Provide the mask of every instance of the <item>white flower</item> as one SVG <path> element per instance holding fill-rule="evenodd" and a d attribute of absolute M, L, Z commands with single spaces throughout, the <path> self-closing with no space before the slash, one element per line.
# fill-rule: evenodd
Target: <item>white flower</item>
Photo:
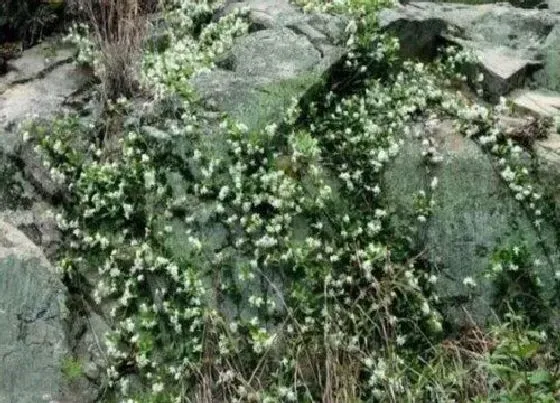
<path fill-rule="evenodd" d="M 130 204 L 124 203 L 123 205 L 124 215 L 125 213 L 125 218 L 128 219 L 130 218 L 130 214 L 133 212 L 134 208 L 134 206 Z"/>
<path fill-rule="evenodd" d="M 218 199 L 222 201 L 226 198 L 230 191 L 229 187 L 226 185 L 225 185 L 221 187 L 218 197 Z"/>
<path fill-rule="evenodd" d="M 289 390 L 286 394 L 285 396 L 288 401 L 292 401 L 290 402 L 296 401 L 297 398 L 296 395 L 293 390 Z"/>
<path fill-rule="evenodd" d="M 150 189 L 154 187 L 156 182 L 155 179 L 155 172 L 152 170 L 148 171 L 147 170 L 144 174 L 144 180 L 146 189 Z"/>
<path fill-rule="evenodd" d="M 388 153 L 383 149 L 381 149 L 378 153 L 377 159 L 378 157 L 379 162 L 384 162 L 388 161 L 389 157 Z"/>
<path fill-rule="evenodd" d="M 421 310 L 424 315 L 428 315 L 430 312 L 430 308 L 427 302 L 428 301 L 423 301 L 421 308 Z"/>
<path fill-rule="evenodd" d="M 164 384 L 161 382 L 157 382 L 152 385 L 152 390 L 154 393 L 158 393 L 162 392 L 164 388 Z"/>
<path fill-rule="evenodd" d="M 470 277 L 465 277 L 463 280 L 463 285 L 469 287 L 473 288 L 476 287 L 476 283 L 474 279 L 473 278 L 469 276 Z"/>
<path fill-rule="evenodd" d="M 433 191 L 437 186 L 438 184 L 438 178 L 434 176 L 432 180 L 431 185 L 430 185 Z"/>
<path fill-rule="evenodd" d="M 516 175 L 515 176 L 515 171 L 514 173 L 508 165 L 506 168 L 506 169 L 501 172 L 501 174 L 502 178 L 508 182 L 510 182 L 514 180 Z"/>
<path fill-rule="evenodd" d="M 276 124 L 270 124 L 266 126 L 265 129 L 266 134 L 270 137 L 274 137 L 275 134 L 278 127 L 278 125 Z"/>

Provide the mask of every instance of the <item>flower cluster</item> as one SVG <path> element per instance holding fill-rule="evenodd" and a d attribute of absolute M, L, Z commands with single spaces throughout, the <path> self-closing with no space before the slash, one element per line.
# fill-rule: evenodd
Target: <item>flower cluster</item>
<path fill-rule="evenodd" d="M 74 45 L 77 49 L 77 54 L 76 61 L 80 64 L 95 67 L 99 60 L 100 54 L 95 42 L 91 39 L 89 26 L 86 24 L 80 23 L 82 24 L 73 24 L 64 40 Z"/>
<path fill-rule="evenodd" d="M 246 10 L 238 9 L 222 18 L 217 22 L 208 24 L 203 26 L 200 33 L 195 32 L 199 21 L 212 15 L 220 4 L 213 1 L 204 1 L 196 2 L 180 0 L 175 0 L 168 6 L 166 20 L 170 26 L 168 33 L 170 46 L 162 52 L 146 52 L 144 56 L 143 78 L 144 84 L 160 98 L 175 92 L 189 99 L 193 95 L 188 81 L 192 76 L 212 68 L 214 59 L 223 54 L 232 44 L 234 38 L 247 32 L 248 24 L 242 17 L 246 14 Z"/>

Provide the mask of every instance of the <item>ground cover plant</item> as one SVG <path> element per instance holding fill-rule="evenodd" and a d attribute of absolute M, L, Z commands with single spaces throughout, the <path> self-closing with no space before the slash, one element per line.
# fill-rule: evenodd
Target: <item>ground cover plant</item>
<path fill-rule="evenodd" d="M 315 99 L 292 103 L 281 120 L 255 130 L 226 116 L 214 124 L 205 117 L 188 79 L 208 67 L 250 28 L 243 9 L 212 22 L 215 2 L 174 0 L 162 4 L 170 39 L 164 49 L 141 48 L 137 83 L 148 100 L 141 109 L 132 96 L 137 90 L 119 82 L 108 97 L 103 121 L 85 124 L 77 115 L 28 125 L 25 134 L 41 153 L 54 178 L 69 190 L 58 222 L 66 237 L 58 264 L 68 286 L 90 297 L 111 319 L 112 330 L 107 336 L 107 398 L 125 402 L 310 401 L 339 402 L 467 401 L 552 402 L 558 400 L 559 381 L 556 332 L 538 314 L 554 312 L 558 300 L 538 297 L 539 282 L 532 270 L 533 261 L 521 244 L 497 251 L 487 273 L 497 284 L 499 325 L 487 327 L 474 323 L 467 328 L 449 330 L 440 309 L 437 272 L 412 240 L 431 215 L 433 190 L 439 185 L 432 167 L 443 162 L 430 130 L 417 125 L 444 117 L 453 119 L 459 132 L 472 139 L 488 154 L 517 200 L 525 205 L 536 229 L 548 211 L 537 185 L 532 182 L 522 149 L 498 129 L 497 118 L 507 106 L 488 107 L 457 93 L 466 80 L 461 69 L 473 63 L 472 55 L 448 47 L 435 63 L 425 64 L 400 59 L 398 40 L 377 31 L 376 12 L 389 3 L 364 0 L 295 2 L 309 12 L 342 13 L 348 17 L 347 80 L 334 91 L 326 90 Z M 422 139 L 426 185 L 414 194 L 416 210 L 412 216 L 399 216 L 385 200 L 383 172 L 411 137 Z M 94 64 L 101 54 L 100 42 L 87 35 L 91 27 L 71 33 L 80 50 L 79 61 Z M 518 292 L 520 284 L 531 284 L 531 296 Z M 475 289 L 478 279 L 467 276 L 462 283 Z M 98 282 L 87 282 L 93 272 Z"/>

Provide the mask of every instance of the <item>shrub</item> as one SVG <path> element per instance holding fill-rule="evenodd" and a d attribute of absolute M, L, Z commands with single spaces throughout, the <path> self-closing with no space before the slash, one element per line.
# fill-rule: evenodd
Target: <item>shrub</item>
<path fill-rule="evenodd" d="M 4 0 L 0 5 L 0 43 L 5 42 L 23 41 L 24 46 L 29 46 L 41 40 L 44 34 L 50 33 L 60 21 L 63 11 L 64 5 L 62 0 L 52 0 L 48 1 L 34 0 Z"/>

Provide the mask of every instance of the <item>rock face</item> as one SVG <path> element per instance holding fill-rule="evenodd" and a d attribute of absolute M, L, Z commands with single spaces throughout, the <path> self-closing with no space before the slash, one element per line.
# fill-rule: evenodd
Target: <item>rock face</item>
<path fill-rule="evenodd" d="M 556 204 L 556 214 L 560 219 L 560 192 L 557 190 L 560 189 L 560 134 L 558 134 L 558 127 L 556 122 L 549 130 L 548 138 L 536 141 L 534 153 L 536 158 L 537 175 L 540 182 L 549 190 L 552 197 Z M 521 89 L 511 94 L 511 101 L 515 110 L 519 112 L 527 114 L 537 118 L 552 118 L 557 121 L 560 116 L 560 93 L 548 91 Z"/>
<path fill-rule="evenodd" d="M 35 117 L 47 118 L 66 109 L 65 104 L 73 94 L 79 93 L 88 80 L 88 74 L 72 64 L 73 50 L 63 46 L 52 38 L 39 45 L 24 51 L 18 59 L 9 60 L 9 72 L 0 78 L 0 218 L 21 230 L 50 256 L 58 239 L 55 225 L 48 213 L 49 205 L 43 201 L 46 196 L 47 200 L 59 191 L 58 187 L 54 184 L 40 160 L 29 145 L 23 143 L 18 126 L 28 118 Z"/>
<path fill-rule="evenodd" d="M 75 312 L 70 330 L 63 327 L 64 288 L 45 257 L 60 240 L 45 200 L 57 192 L 37 158 L 21 141 L 16 131 L 17 125 L 30 115 L 48 117 L 64 109 L 72 95 L 80 92 L 89 77 L 70 63 L 71 51 L 48 43 L 25 52 L 21 58 L 10 62 L 8 75 L 0 77 L 0 403 L 54 401 L 72 396 L 74 401 L 91 401 L 98 399 L 103 381 L 103 335 L 109 328 L 103 317 L 93 311 Z M 471 141 L 455 134 L 448 122 L 442 122 L 434 134 L 446 162 L 435 173 L 440 183 L 434 196 L 436 203 L 432 216 L 421 228 L 417 241 L 419 247 L 426 250 L 428 260 L 442 273 L 439 293 L 447 307 L 447 319 L 458 324 L 464 321 L 463 309 L 482 321 L 489 317 L 492 287 L 482 276 L 494 249 L 522 240 L 526 242 L 534 256 L 553 263 L 540 273 L 542 281 L 550 281 L 560 261 L 553 229 L 546 226 L 538 233 L 523 210 L 503 184 L 487 156 Z M 322 86 L 343 58 L 346 22 L 342 17 L 318 14 L 304 14 L 287 0 L 249 0 L 241 2 L 228 2 L 215 18 L 237 7 L 248 7 L 251 32 L 236 40 L 232 48 L 218 63 L 218 68 L 194 77 L 191 82 L 201 97 L 209 115 L 224 111 L 253 130 L 278 120 L 293 97 L 301 99 Z M 439 44 L 448 42 L 472 49 L 480 56 L 486 92 L 495 98 L 525 84 L 535 69 L 553 70 L 548 56 L 560 37 L 560 16 L 544 10 L 524 10 L 501 4 L 476 6 L 414 3 L 381 13 L 380 27 L 399 36 L 405 56 L 433 59 Z M 405 213 L 414 211 L 412 195 L 424 187 L 428 178 L 423 175 L 423 161 L 416 139 L 410 139 L 386 173 L 388 204 Z M 536 144 L 539 178 L 551 188 L 560 186 L 560 135 L 552 135 Z M 560 98 L 556 93 L 522 90 L 511 94 L 514 103 L 519 109 L 540 116 L 558 116 Z M 200 213 L 201 238 L 212 254 L 230 247 L 228 253 L 236 253 L 224 227 L 204 216 L 207 205 L 197 200 L 187 202 Z M 187 257 L 185 222 L 173 222 L 173 230 L 166 239 L 166 245 L 177 258 Z M 64 359 L 69 351 L 80 357 L 83 372 L 69 389 L 63 374 Z M 250 312 L 227 302 L 223 305 L 234 315 L 250 317 Z M 473 276 L 479 284 L 475 292 L 463 285 L 462 279 Z M 256 281 L 244 284 L 248 294 L 261 285 Z M 155 127 L 144 126 L 143 130 L 154 137 L 160 135 Z M 281 287 L 282 278 L 270 277 Z M 175 190 L 179 200 L 181 182 Z"/>
<path fill-rule="evenodd" d="M 512 196 L 511 192 L 501 179 L 490 159 L 475 143 L 454 132 L 452 125 L 445 121 L 439 124 L 432 134 L 437 142 L 437 150 L 444 158 L 444 162 L 433 173 L 440 180 L 434 194 L 435 206 L 431 216 L 426 223 L 420 225 L 420 232 L 417 240 L 419 249 L 426 251 L 426 257 L 439 273 L 438 292 L 445 306 L 446 320 L 457 325 L 463 324 L 471 319 L 483 323 L 491 318 L 492 288 L 490 281 L 484 278 L 484 273 L 489 267 L 493 252 L 497 249 L 507 247 L 512 243 L 525 242 L 535 259 L 551 262 L 553 266 L 540 267 L 539 275 L 544 283 L 553 280 L 554 270 L 559 268 L 560 254 L 555 245 L 554 228 L 543 226 L 541 231 L 537 232 L 522 206 Z M 389 194 L 387 202 L 400 211 L 413 212 L 413 194 L 424 187 L 431 179 L 423 175 L 423 159 L 418 150 L 420 146 L 417 140 L 411 138 L 386 173 Z M 473 277 L 478 285 L 474 290 L 463 284 L 464 277 Z"/>
<path fill-rule="evenodd" d="M 511 94 L 511 99 L 515 108 L 537 117 L 554 117 L 560 115 L 560 94 L 555 92 L 530 90 L 522 89 L 524 90 L 518 90 Z"/>
<path fill-rule="evenodd" d="M 88 80 L 88 73 L 72 65 L 72 50 L 64 47 L 53 40 L 46 41 L 41 45 L 25 51 L 20 58 L 8 61 L 8 73 L 0 78 L 0 152 L 8 156 L 21 160 L 28 180 L 43 193 L 50 196 L 56 193 L 57 189 L 33 151 L 23 145 L 17 126 L 32 116 L 46 118 L 64 110 L 65 102 L 71 95 L 80 91 Z"/>
<path fill-rule="evenodd" d="M 248 34 L 236 39 L 227 54 L 217 63 L 218 68 L 193 78 L 192 82 L 208 112 L 225 112 L 231 117 L 246 125 L 250 130 L 259 129 L 270 123 L 279 123 L 292 99 L 301 100 L 323 87 L 344 55 L 344 44 L 347 39 L 345 28 L 347 23 L 342 17 L 319 14 L 305 14 L 286 0 L 250 0 L 243 2 L 228 2 L 215 18 L 230 11 L 235 7 L 248 7 L 251 28 Z M 210 206 L 199 200 L 189 200 L 188 204 L 196 207 L 196 216 L 202 220 L 192 225 L 205 229 L 197 234 L 211 255 L 221 250 L 225 253 L 235 253 L 235 249 L 225 227 L 210 220 Z M 172 222 L 173 230 L 166 239 L 166 244 L 173 255 L 180 259 L 192 252 L 187 248 L 185 222 Z M 222 312 L 247 318 L 254 314 L 254 307 L 241 305 L 232 301 L 219 301 Z M 210 127 L 206 143 L 218 148 L 223 142 L 223 132 Z M 255 290 L 263 286 L 257 278 L 238 286 L 247 297 Z M 176 198 L 182 197 L 181 175 L 177 172 Z M 278 273 L 269 273 L 277 288 L 282 289 Z M 207 290 L 214 290 L 212 279 L 208 279 Z M 239 256 L 239 264 L 248 260 L 246 256 Z M 157 137 L 157 133 L 152 129 L 144 129 Z M 271 289 L 268 295 L 275 295 Z"/>
<path fill-rule="evenodd" d="M 98 365 L 100 354 L 97 339 L 103 337 L 103 323 L 92 313 L 87 317 L 74 312 L 72 318 L 63 316 L 67 296 L 59 275 L 54 273 L 47 259 L 52 258 L 61 237 L 52 215 L 51 198 L 59 192 L 36 154 L 29 145 L 24 143 L 18 126 L 30 117 L 48 118 L 67 109 L 74 109 L 74 95 L 80 95 L 89 79 L 88 73 L 74 66 L 72 62 L 73 51 L 52 40 L 23 52 L 20 58 L 9 61 L 8 73 L 0 77 L 0 403 L 23 402 L 21 403 L 93 401 L 97 398 L 101 376 Z M 71 354 L 78 355 L 82 376 L 71 380 L 65 373 L 65 366 L 74 359 Z"/>
<path fill-rule="evenodd" d="M 346 23 L 342 17 L 315 14 L 311 15 L 304 14 L 286 0 L 267 0 L 261 1 L 252 0 L 243 2 L 230 2 L 218 15 L 230 12 L 234 7 L 249 8 L 249 18 L 254 31 L 236 41 L 230 51 L 218 64 L 219 68 L 207 73 L 201 74 L 193 79 L 194 86 L 205 101 L 208 109 L 228 113 L 253 128 L 275 120 L 294 96 L 298 99 L 315 86 L 320 85 L 322 80 L 329 71 L 343 56 L 344 31 Z"/>
<path fill-rule="evenodd" d="M 549 10 L 556 13 L 560 12 L 560 1 L 556 0 L 547 0 L 546 3 L 548 7 Z"/>
<path fill-rule="evenodd" d="M 556 133 L 552 133 L 548 139 L 541 141 L 537 144 L 536 151 L 538 162 L 538 175 L 540 180 L 547 188 L 552 190 L 556 189 L 560 189 L 560 175 L 558 174 L 560 171 L 560 135 Z M 560 219 L 560 191 L 552 192 L 553 199 L 556 205 L 556 209 L 555 214 L 557 219 Z"/>
<path fill-rule="evenodd" d="M 57 275 L 53 273 L 51 267 L 42 252 L 21 232 L 0 219 L 0 402 L 5 403 L 19 402 L 30 403 L 55 400 L 61 396 L 64 381 L 62 371 L 63 356 L 67 351 L 63 324 L 64 288 Z"/>
<path fill-rule="evenodd" d="M 560 15 L 544 10 L 533 10 L 517 8 L 507 4 L 464 5 L 459 4 L 412 3 L 408 5 L 382 11 L 379 19 L 381 28 L 398 36 L 401 40 L 402 50 L 405 55 L 411 57 L 430 58 L 434 56 L 436 47 L 446 42 L 455 44 L 473 51 L 480 57 L 480 67 L 485 76 L 483 84 L 485 92 L 490 99 L 494 100 L 525 84 L 538 69 L 551 69 L 552 57 L 545 57 L 549 52 L 554 51 L 556 32 L 560 24 Z"/>

